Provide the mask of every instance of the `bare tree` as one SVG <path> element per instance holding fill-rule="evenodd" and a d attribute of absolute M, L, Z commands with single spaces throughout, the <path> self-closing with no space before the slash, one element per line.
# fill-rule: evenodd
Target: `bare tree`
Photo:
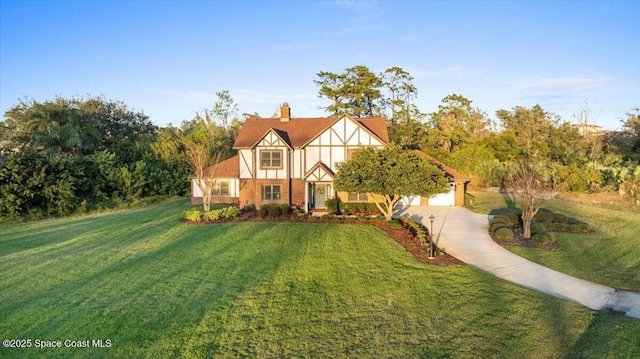
<path fill-rule="evenodd" d="M 544 202 L 553 196 L 553 187 L 551 183 L 544 178 L 538 162 L 534 157 L 529 157 L 518 162 L 511 168 L 508 179 L 510 186 L 515 193 L 516 197 L 522 201 L 523 238 L 531 238 L 531 223 L 535 215 L 539 210 Z"/>
<path fill-rule="evenodd" d="M 210 210 L 211 198 L 213 190 L 216 184 L 215 173 L 216 168 L 222 157 L 222 153 L 215 150 L 215 141 L 214 132 L 210 131 L 211 124 L 204 120 L 198 115 L 183 138 L 183 143 L 185 147 L 185 155 L 187 163 L 192 171 L 195 182 L 202 194 L 203 204 L 203 209 L 206 213 Z M 205 119 L 211 119 L 206 112 L 205 111 Z"/>

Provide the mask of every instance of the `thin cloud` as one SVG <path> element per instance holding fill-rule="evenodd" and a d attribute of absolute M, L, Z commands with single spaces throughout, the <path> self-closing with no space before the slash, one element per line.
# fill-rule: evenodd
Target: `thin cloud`
<path fill-rule="evenodd" d="M 410 73 L 415 77 L 440 76 L 444 75 L 448 76 L 465 77 L 478 74 L 487 72 L 487 69 L 478 69 L 456 66 L 442 69 L 430 70 L 418 70 L 420 69 L 411 70 Z"/>
<path fill-rule="evenodd" d="M 584 89 L 600 86 L 606 83 L 606 80 L 599 78 L 552 78 L 548 79 L 528 79 L 520 82 L 519 87 L 520 89 L 530 91 L 562 91 Z"/>

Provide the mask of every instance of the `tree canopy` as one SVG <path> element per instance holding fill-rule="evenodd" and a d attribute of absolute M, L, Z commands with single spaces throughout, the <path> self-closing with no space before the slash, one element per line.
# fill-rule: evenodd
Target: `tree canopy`
<path fill-rule="evenodd" d="M 427 160 L 413 153 L 409 152 L 394 144 L 382 148 L 364 147 L 354 151 L 350 159 L 338 164 L 335 185 L 337 190 L 355 193 L 365 193 L 373 199 L 380 210 L 389 221 L 393 214 L 393 208 L 398 201 L 404 197 L 412 195 L 430 196 L 439 193 L 447 192 L 449 190 L 448 181 L 444 172 Z"/>

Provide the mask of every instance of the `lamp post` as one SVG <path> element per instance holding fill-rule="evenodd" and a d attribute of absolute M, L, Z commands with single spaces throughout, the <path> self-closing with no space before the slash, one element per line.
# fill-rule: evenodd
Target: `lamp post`
<path fill-rule="evenodd" d="M 432 213 L 429 217 L 430 223 L 431 223 L 430 234 L 430 246 L 429 259 L 433 259 L 434 257 L 434 253 L 433 234 L 433 223 L 435 219 L 435 217 Z"/>

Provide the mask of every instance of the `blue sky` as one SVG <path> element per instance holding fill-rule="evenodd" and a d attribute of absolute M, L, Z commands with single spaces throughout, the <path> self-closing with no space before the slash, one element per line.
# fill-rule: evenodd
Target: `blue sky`
<path fill-rule="evenodd" d="M 495 2 L 483 1 L 440 2 L 436 1 L 278 1 L 23 1 L 0 0 L 0 109 L 2 113 L 26 97 L 40 101 L 89 95 L 124 101 L 132 110 L 142 111 L 160 126 L 192 118 L 195 112 L 213 106 L 216 91 L 229 90 L 241 112 L 255 112 L 270 117 L 282 102 L 289 102 L 294 117 L 324 116 L 320 106 L 328 104 L 317 96 L 316 73 L 320 71 L 342 72 L 349 67 L 363 64 L 376 73 L 397 65 L 412 74 L 419 92 L 417 104 L 423 112 L 434 112 L 443 97 L 453 93 L 462 94 L 495 119 L 495 110 L 538 104 L 569 122 L 587 100 L 592 113 L 592 122 L 612 130 L 620 127 L 619 119 L 632 108 L 640 106 L 640 1 Z"/>

